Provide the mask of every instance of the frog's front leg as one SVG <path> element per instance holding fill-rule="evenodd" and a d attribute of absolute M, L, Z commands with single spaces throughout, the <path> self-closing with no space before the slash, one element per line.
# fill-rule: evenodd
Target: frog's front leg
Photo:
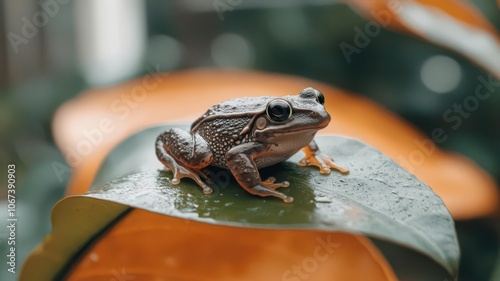
<path fill-rule="evenodd" d="M 329 156 L 320 152 L 316 143 L 313 139 L 307 146 L 302 149 L 306 155 L 303 159 L 299 161 L 299 165 L 304 166 L 316 166 L 320 168 L 320 174 L 328 174 L 331 172 L 331 168 L 335 169 L 344 174 L 348 173 L 349 169 L 340 166 L 335 163 L 333 159 Z"/>
<path fill-rule="evenodd" d="M 181 178 L 187 177 L 193 179 L 203 190 L 204 194 L 210 194 L 213 190 L 201 180 L 200 175 L 206 177 L 200 170 L 209 165 L 213 159 L 213 155 L 208 145 L 204 139 L 197 134 L 192 135 L 186 131 L 177 128 L 173 128 L 161 134 L 157 139 L 155 144 L 156 148 L 156 154 L 159 160 L 169 169 L 173 172 L 172 184 L 179 184 Z"/>
<path fill-rule="evenodd" d="M 225 156 L 228 166 L 238 183 L 242 187 L 251 194 L 258 195 L 263 197 L 272 196 L 280 198 L 285 202 L 292 202 L 293 198 L 275 190 L 273 190 L 279 187 L 286 187 L 290 184 L 287 182 L 279 183 L 275 183 L 275 179 L 272 177 L 263 182 L 261 178 L 254 159 L 267 150 L 269 144 L 257 143 L 247 143 L 234 147 L 227 152 Z"/>

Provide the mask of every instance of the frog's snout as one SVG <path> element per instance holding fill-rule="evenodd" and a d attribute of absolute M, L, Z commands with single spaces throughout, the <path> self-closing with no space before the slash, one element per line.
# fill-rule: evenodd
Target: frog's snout
<path fill-rule="evenodd" d="M 325 111 L 314 111 L 310 113 L 310 118 L 311 118 L 318 121 L 318 127 L 325 127 L 329 124 L 331 120 L 331 116 Z"/>

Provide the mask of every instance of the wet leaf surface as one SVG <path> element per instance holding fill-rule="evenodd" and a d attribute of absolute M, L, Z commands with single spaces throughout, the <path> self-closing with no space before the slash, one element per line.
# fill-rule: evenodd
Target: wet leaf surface
<path fill-rule="evenodd" d="M 326 176 L 320 174 L 316 167 L 301 167 L 296 164 L 303 154 L 298 153 L 286 162 L 261 170 L 262 179 L 272 176 L 279 181 L 288 180 L 291 186 L 280 190 L 296 199 L 293 203 L 284 203 L 278 198 L 261 198 L 249 194 L 238 185 L 226 170 L 214 169 L 210 170 L 214 192 L 206 196 L 191 179 L 183 179 L 178 186 L 171 185 L 171 172 L 165 169 L 156 158 L 154 151 L 154 142 L 158 134 L 169 127 L 161 126 L 148 129 L 133 136 L 115 148 L 105 161 L 91 189 L 85 196 L 102 199 L 166 215 L 208 223 L 244 227 L 292 229 L 310 229 L 358 233 L 392 242 L 424 253 L 442 265 L 453 277 L 457 271 L 459 252 L 453 221 L 440 198 L 433 193 L 431 189 L 377 150 L 354 139 L 337 136 L 320 136 L 316 139 L 322 151 L 334 157 L 337 163 L 350 169 L 350 174 L 344 175 L 334 172 Z"/>

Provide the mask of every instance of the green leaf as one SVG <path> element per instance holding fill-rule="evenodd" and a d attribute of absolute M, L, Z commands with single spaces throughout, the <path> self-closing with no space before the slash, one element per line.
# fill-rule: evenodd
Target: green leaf
<path fill-rule="evenodd" d="M 213 224 L 241 227 L 287 229 L 310 229 L 361 234 L 400 245 L 427 255 L 447 270 L 452 277 L 456 276 L 458 266 L 459 250 L 453 220 L 441 200 L 431 189 L 379 151 L 357 140 L 339 136 L 318 136 L 316 140 L 322 152 L 334 157 L 337 163 L 350 169 L 348 176 L 333 172 L 329 175 L 321 175 L 316 167 L 301 167 L 296 164 L 302 157 L 301 153 L 278 165 L 260 170 L 262 179 L 272 176 L 279 181 L 290 181 L 290 186 L 279 190 L 295 198 L 293 203 L 285 203 L 277 198 L 263 198 L 249 194 L 238 185 L 227 170 L 211 168 L 211 176 L 215 182 L 212 186 L 214 192 L 209 195 L 203 194 L 201 188 L 190 179 L 182 179 L 180 185 L 171 185 L 171 174 L 156 158 L 154 144 L 156 137 L 168 127 L 163 126 L 148 129 L 129 138 L 114 149 L 103 164 L 88 194 L 63 199 L 55 208 L 63 209 L 64 200 L 86 199 L 95 204 L 95 200 L 128 206 L 166 215 Z"/>
<path fill-rule="evenodd" d="M 379 151 L 357 140 L 338 136 L 321 136 L 315 137 L 321 150 L 332 157 L 341 165 L 350 168 L 350 174 L 344 175 L 334 172 L 327 176 L 321 175 L 316 167 L 301 167 L 296 164 L 302 157 L 301 153 L 278 165 L 260 170 L 262 179 L 272 176 L 279 181 L 289 180 L 291 186 L 279 190 L 294 197 L 294 203 L 284 203 L 278 198 L 263 198 L 249 194 L 238 185 L 228 170 L 212 169 L 210 173 L 216 184 L 211 184 L 214 191 L 210 196 L 203 194 L 201 188 L 189 179 L 182 179 L 178 186 L 171 185 L 171 174 L 156 158 L 154 151 L 154 142 L 157 136 L 168 127 L 163 126 L 146 130 L 130 138 L 117 147 L 108 157 L 87 196 L 104 199 L 162 214 L 209 223 L 249 227 L 280 228 L 300 228 L 359 233 L 372 237 L 383 239 L 409 247 L 428 255 L 448 270 L 451 275 L 455 275 L 458 267 L 459 251 L 453 221 L 442 201 L 431 189 Z"/>

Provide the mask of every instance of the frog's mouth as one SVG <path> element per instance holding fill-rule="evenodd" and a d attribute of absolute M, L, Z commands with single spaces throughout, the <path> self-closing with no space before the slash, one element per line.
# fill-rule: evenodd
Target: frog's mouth
<path fill-rule="evenodd" d="M 299 135 L 306 136 L 310 135 L 314 136 L 318 130 L 317 126 L 316 128 L 307 129 L 293 130 L 288 131 L 284 132 L 276 133 L 272 133 L 272 135 L 277 137 L 295 135 Z"/>
<path fill-rule="evenodd" d="M 330 118 L 326 118 L 322 120 L 320 120 L 322 121 L 317 123 L 303 124 L 296 124 L 292 126 L 288 124 L 269 126 L 260 130 L 257 130 L 258 132 L 263 133 L 267 133 L 271 132 L 282 131 L 282 133 L 273 133 L 276 134 L 283 134 L 297 132 L 303 132 L 311 130 L 312 131 L 317 131 L 322 129 L 328 126 L 330 122 Z"/>
<path fill-rule="evenodd" d="M 265 136 L 272 137 L 277 137 L 297 135 L 297 137 L 315 136 L 316 132 L 328 126 L 330 120 L 325 120 L 327 121 L 316 125 L 302 126 L 295 128 L 289 128 L 285 127 L 280 130 L 279 127 L 270 127 L 255 131 L 255 135 Z"/>

